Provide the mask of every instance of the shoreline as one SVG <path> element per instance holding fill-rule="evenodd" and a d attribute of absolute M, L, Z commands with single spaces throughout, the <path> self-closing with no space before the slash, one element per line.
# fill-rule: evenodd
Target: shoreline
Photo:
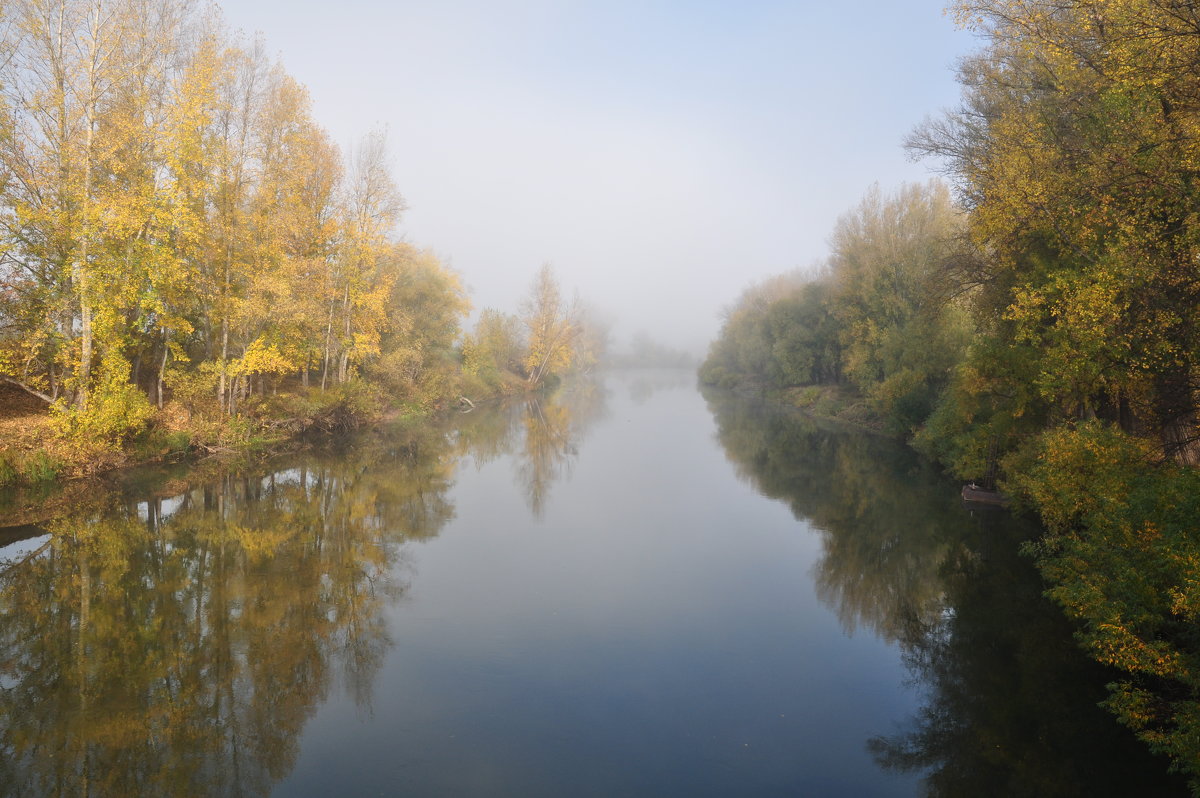
<path fill-rule="evenodd" d="M 458 402 L 449 398 L 432 408 L 398 405 L 364 411 L 336 405 L 333 413 L 318 413 L 310 417 L 288 416 L 254 418 L 254 426 L 236 439 L 213 437 L 210 424 L 155 426 L 117 451 L 103 449 L 71 461 L 60 460 L 52 451 L 68 445 L 63 439 L 38 440 L 38 447 L 0 449 L 0 469 L 12 458 L 34 463 L 40 458 L 51 461 L 56 472 L 49 478 L 29 479 L 14 470 L 19 476 L 0 483 L 0 530 L 42 524 L 73 511 L 99 505 L 120 488 L 124 479 L 140 468 L 182 466 L 202 480 L 212 472 L 251 465 L 282 455 L 334 444 L 339 438 L 411 423 L 429 423 L 458 413 Z M 485 407 L 521 394 L 499 393 L 470 400 L 471 409 Z M 48 426 L 48 416 L 44 413 L 24 417 L 38 419 L 27 426 Z M 227 430 L 230 419 L 223 419 L 220 430 Z"/>

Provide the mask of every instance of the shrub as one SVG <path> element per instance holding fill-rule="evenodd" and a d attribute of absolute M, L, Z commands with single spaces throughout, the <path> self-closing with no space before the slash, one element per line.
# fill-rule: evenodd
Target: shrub
<path fill-rule="evenodd" d="M 145 395 L 135 386 L 120 378 L 111 376 L 98 383 L 86 406 L 81 409 L 58 403 L 52 408 L 54 424 L 59 433 L 72 442 L 91 448 L 116 448 L 144 428 L 155 410 Z"/>

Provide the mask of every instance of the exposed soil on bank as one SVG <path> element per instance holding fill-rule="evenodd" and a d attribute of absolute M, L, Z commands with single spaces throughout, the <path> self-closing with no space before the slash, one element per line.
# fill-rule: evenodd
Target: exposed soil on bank
<path fill-rule="evenodd" d="M 49 409 L 46 403 L 23 390 L 6 382 L 0 381 L 0 449 L 9 448 L 20 450 L 39 448 L 49 436 Z"/>

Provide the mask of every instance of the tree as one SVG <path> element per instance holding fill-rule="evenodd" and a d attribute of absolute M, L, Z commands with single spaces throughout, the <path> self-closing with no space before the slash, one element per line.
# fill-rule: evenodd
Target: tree
<path fill-rule="evenodd" d="M 387 261 L 396 224 L 405 206 L 387 167 L 386 136 L 383 131 L 375 131 L 365 137 L 351 157 L 343 204 L 341 241 L 329 286 L 322 387 L 326 384 L 336 349 L 336 380 L 343 383 L 349 378 L 352 367 L 379 353 L 380 340 L 387 318 L 386 303 L 395 276 Z"/>
<path fill-rule="evenodd" d="M 458 363 L 455 345 L 459 336 L 460 322 L 470 308 L 457 275 L 445 267 L 432 252 L 419 250 L 405 244 L 394 244 L 389 259 L 395 269 L 387 304 L 388 317 L 380 338 L 380 356 L 369 365 L 366 373 L 377 382 L 388 387 L 394 394 L 418 405 L 428 406 L 456 392 Z"/>
<path fill-rule="evenodd" d="M 1101 417 L 1157 437 L 1163 453 L 1186 463 L 1200 463 L 1197 439 L 1197 354 L 1200 348 L 1200 281 L 1193 267 L 1200 243 L 1195 164 L 1200 151 L 1200 78 L 1193 68 L 1197 36 L 1194 13 L 1182 6 L 1141 0 L 1114 3 L 1095 0 L 1068 4 L 990 0 L 955 4 L 958 21 L 981 35 L 987 46 L 960 69 L 965 99 L 959 112 L 926 125 L 910 141 L 917 152 L 941 156 L 956 178 L 971 214 L 970 231 L 984 257 L 975 262 L 974 277 L 983 287 L 980 312 L 994 320 L 990 332 L 1004 345 L 1021 349 L 1033 361 L 1031 406 L 1014 407 L 1011 412 L 1072 420 Z M 1014 384 L 1028 375 L 996 375 L 1002 383 Z"/>
<path fill-rule="evenodd" d="M 562 298 L 557 280 L 550 264 L 544 264 L 535 278 L 530 295 L 523 304 L 521 317 L 527 332 L 527 351 L 524 362 L 528 385 L 533 386 L 541 384 L 548 375 L 561 373 L 571 365 L 576 355 L 575 346 L 582 331 L 578 302 L 567 305 Z"/>
<path fill-rule="evenodd" d="M 1155 750 L 1166 753 L 1200 786 L 1196 717 L 1200 719 L 1200 658 L 1193 586 L 1200 580 L 1195 542 L 1196 465 L 1200 465 L 1200 276 L 1195 267 L 1200 251 L 1197 179 L 1200 150 L 1200 75 L 1195 68 L 1200 29 L 1193 4 L 1137 0 L 1071 2 L 981 0 L 954 5 L 960 23 L 979 34 L 985 46 L 960 69 L 964 98 L 960 111 L 925 125 L 909 142 L 917 152 L 943 157 L 970 211 L 969 228 L 977 254 L 962 275 L 978 285 L 976 308 L 981 334 L 954 386 L 955 400 L 940 408 L 937 420 L 965 463 L 986 447 L 1004 453 L 1009 486 L 1035 508 L 1050 529 L 1037 554 L 1054 596 L 1083 626 L 1081 638 L 1095 657 L 1126 672 L 1111 684 L 1110 708 Z"/>
<path fill-rule="evenodd" d="M 480 390 L 492 392 L 505 392 L 506 374 L 509 381 L 515 382 L 523 372 L 523 362 L 526 349 L 524 329 L 521 319 L 514 315 L 503 313 L 493 308 L 483 308 L 473 331 L 465 336 L 461 346 L 463 374 L 469 379 L 475 379 L 481 382 Z"/>
<path fill-rule="evenodd" d="M 873 186 L 856 209 L 840 218 L 832 238 L 833 251 L 829 266 L 833 281 L 832 308 L 841 324 L 841 352 L 845 374 L 876 406 L 881 415 L 892 420 L 904 433 L 911 433 L 925 421 L 965 351 L 968 329 L 964 308 L 950 301 L 943 270 L 957 247 L 962 218 L 943 183 L 933 182 L 925 185 L 905 185 L 889 197 Z"/>
<path fill-rule="evenodd" d="M 79 410 L 87 411 L 99 360 L 101 384 L 116 385 L 129 364 L 124 355 L 129 332 L 126 310 L 136 304 L 126 292 L 154 251 L 143 234 L 154 213 L 155 170 L 152 148 L 171 47 L 160 46 L 177 35 L 183 14 L 179 3 L 130 0 L 24 0 L 3 6 L 6 57 L 0 77 L 9 127 L 0 154 L 6 176 L 4 217 L 12 284 L 30 310 L 20 314 L 27 338 L 6 356 L 7 369 L 19 368 L 19 378 L 59 394 L 65 387 Z"/>

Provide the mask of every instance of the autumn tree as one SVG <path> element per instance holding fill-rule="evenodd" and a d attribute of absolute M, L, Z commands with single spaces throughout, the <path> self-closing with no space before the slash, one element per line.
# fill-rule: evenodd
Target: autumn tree
<path fill-rule="evenodd" d="M 327 306 L 323 359 L 322 386 L 331 378 L 343 383 L 350 377 L 352 367 L 379 353 L 380 340 L 386 320 L 386 302 L 395 275 L 389 260 L 391 241 L 404 204 L 387 167 L 386 137 L 383 131 L 375 131 L 364 138 L 350 158 L 341 211 L 342 225 L 339 248 L 333 262 L 325 299 Z"/>
<path fill-rule="evenodd" d="M 267 55 L 263 41 L 230 34 L 216 9 L 177 0 L 17 0 L 0 7 L 0 378 L 54 403 L 59 428 L 84 441 L 113 446 L 142 428 L 153 411 L 174 396 L 194 411 L 231 416 L 251 409 L 246 400 L 319 379 L 321 389 L 364 379 L 401 400 L 431 405 L 457 389 L 458 325 L 467 307 L 459 279 L 431 254 L 399 242 L 396 229 L 404 204 L 390 171 L 383 132 L 370 133 L 346 159 L 314 119 L 307 90 Z"/>
<path fill-rule="evenodd" d="M 544 263 L 535 278 L 530 294 L 523 304 L 521 317 L 527 333 L 527 350 L 524 363 L 529 386 L 540 385 L 550 374 L 560 374 L 570 366 L 576 356 L 576 344 L 582 329 L 578 302 L 567 304 L 562 297 L 557 279 L 551 266 Z"/>
<path fill-rule="evenodd" d="M 523 325 L 517 316 L 504 313 L 494 308 L 483 308 L 473 331 L 467 338 L 463 348 L 464 368 L 473 373 L 489 368 L 496 369 L 505 369 L 515 372 L 521 370 L 525 347 Z"/>
<path fill-rule="evenodd" d="M 946 284 L 945 265 L 954 259 L 962 219 L 944 183 L 932 182 L 925 185 L 905 185 L 890 197 L 874 186 L 855 209 L 841 217 L 834 231 L 829 269 L 833 282 L 831 308 L 840 321 L 841 356 L 845 375 L 875 404 L 878 412 L 909 434 L 925 421 L 965 351 L 969 328 L 964 306 L 953 301 L 954 294 Z"/>
<path fill-rule="evenodd" d="M 387 299 L 388 314 L 380 335 L 380 355 L 367 365 L 366 374 L 396 397 L 417 405 L 428 406 L 457 392 L 459 362 L 456 348 L 462 319 L 470 307 L 458 277 L 431 252 L 417 249 L 407 244 L 394 244 L 387 259 L 393 274 Z"/>
<path fill-rule="evenodd" d="M 1200 284 L 1193 267 L 1198 245 L 1194 165 L 1200 143 L 1200 79 L 1194 71 L 1197 29 L 1192 13 L 1158 2 L 989 2 L 957 3 L 957 19 L 983 37 L 985 48 L 962 66 L 963 109 L 918 131 L 911 143 L 918 151 L 942 156 L 959 183 L 971 213 L 971 233 L 984 253 L 974 272 L 999 340 L 1022 351 L 1033 368 L 1009 381 L 1032 379 L 1031 406 L 1012 408 L 1028 415 L 1044 407 L 1051 418 L 1071 420 L 1101 417 L 1157 437 L 1165 455 L 1196 464 L 1196 394 Z"/>

